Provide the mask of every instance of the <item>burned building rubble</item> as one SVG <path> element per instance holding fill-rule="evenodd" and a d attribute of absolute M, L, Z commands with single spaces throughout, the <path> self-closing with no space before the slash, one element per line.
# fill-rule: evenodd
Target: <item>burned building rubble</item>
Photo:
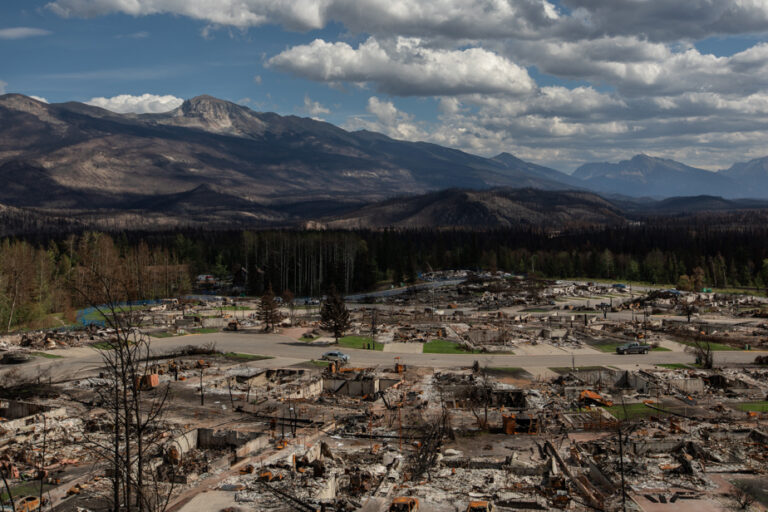
<path fill-rule="evenodd" d="M 259 511 L 429 511 L 596 510 L 766 510 L 764 489 L 768 486 L 768 368 L 758 362 L 707 365 L 693 362 L 707 346 L 749 354 L 766 346 L 768 335 L 763 300 L 661 290 L 641 293 L 607 285 L 534 280 L 488 273 L 456 285 L 350 304 L 350 335 L 362 340 L 356 349 L 339 344 L 320 326 L 317 308 L 310 303 L 291 319 L 286 311 L 275 342 L 315 350 L 303 359 L 222 352 L 201 342 L 147 357 L 144 373 L 127 383 L 142 391 L 143 401 L 164 401 L 163 413 L 145 424 L 139 436 L 147 440 L 146 473 L 170 510 Z M 23 371 L 29 364 L 8 365 L 0 380 L 0 467 L 17 510 L 107 511 L 114 474 L 103 449 L 114 439 L 116 412 L 107 392 L 115 382 L 107 369 L 97 364 L 54 378 Z M 138 332 L 171 338 L 216 324 L 209 338 L 264 336 L 252 299 L 230 299 L 230 303 L 171 303 L 140 312 L 145 323 Z M 80 331 L 15 334 L 1 339 L 6 354 L 59 354 L 91 344 L 106 350 L 117 332 L 92 326 Z M 622 356 L 616 349 L 629 343 L 647 347 L 651 354 L 674 354 L 671 363 L 647 363 L 644 355 Z M 352 354 L 351 362 L 315 360 L 329 345 Z M 609 361 L 604 364 L 579 366 L 585 358 Z M 525 362 L 523 366 L 508 366 L 496 357 Z M 365 349 L 375 356 L 366 363 L 357 363 Z M 456 354 L 456 364 L 444 363 Z M 557 363 L 527 363 L 551 359 Z"/>

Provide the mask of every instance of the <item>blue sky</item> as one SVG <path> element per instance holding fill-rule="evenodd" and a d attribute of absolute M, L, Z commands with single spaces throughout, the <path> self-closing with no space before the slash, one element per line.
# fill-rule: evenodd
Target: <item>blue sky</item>
<path fill-rule="evenodd" d="M 145 112 L 171 109 L 185 99 L 204 93 L 243 104 L 257 110 L 316 117 L 349 129 L 371 129 L 402 139 L 425 140 L 485 155 L 506 151 L 535 162 L 567 171 L 586 161 L 623 159 L 642 152 L 712 169 L 768 154 L 763 148 L 768 132 L 768 2 L 696 0 L 681 3 L 658 0 L 447 0 L 219 0 L 4 0 L 0 6 L 0 90 L 37 96 L 50 102 L 85 101 L 117 111 Z"/>

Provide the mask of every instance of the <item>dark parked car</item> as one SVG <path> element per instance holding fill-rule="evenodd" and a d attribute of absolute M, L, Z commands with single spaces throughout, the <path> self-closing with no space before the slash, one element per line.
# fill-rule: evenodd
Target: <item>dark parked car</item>
<path fill-rule="evenodd" d="M 616 348 L 617 354 L 646 354 L 650 351 L 651 347 L 648 345 L 641 344 L 637 342 L 632 342 L 620 346 Z"/>

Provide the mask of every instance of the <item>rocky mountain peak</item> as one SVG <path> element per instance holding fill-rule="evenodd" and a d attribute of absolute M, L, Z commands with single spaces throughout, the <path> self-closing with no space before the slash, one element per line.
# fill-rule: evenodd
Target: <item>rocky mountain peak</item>
<path fill-rule="evenodd" d="M 209 121 L 222 122 L 229 120 L 235 115 L 242 115 L 245 109 L 233 103 L 215 98 L 207 95 L 192 98 L 187 100 L 177 109 L 179 114 L 189 117 L 203 118 Z"/>
<path fill-rule="evenodd" d="M 47 110 L 47 104 L 30 97 L 19 94 L 6 94 L 0 96 L 0 106 L 15 110 L 34 114 L 36 115 Z"/>
<path fill-rule="evenodd" d="M 264 123 L 250 109 L 225 100 L 218 99 L 207 95 L 202 95 L 184 101 L 182 105 L 175 110 L 171 112 L 172 124 L 184 126 L 201 128 L 208 131 L 243 136 L 252 136 L 260 134 L 264 129 Z"/>
<path fill-rule="evenodd" d="M 515 156 L 507 152 L 502 152 L 491 159 L 503 164 L 508 165 L 515 165 L 519 164 L 523 161 Z"/>

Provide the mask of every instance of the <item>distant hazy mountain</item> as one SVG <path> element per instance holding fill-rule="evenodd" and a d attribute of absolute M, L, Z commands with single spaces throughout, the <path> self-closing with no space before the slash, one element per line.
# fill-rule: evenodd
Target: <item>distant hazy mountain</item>
<path fill-rule="evenodd" d="M 347 229 L 358 228 L 405 227 L 409 228 L 428 227 L 497 228 L 524 225 L 532 225 L 546 227 L 576 227 L 590 225 L 618 224 L 627 220 L 615 205 L 592 193 L 575 191 L 547 191 L 532 189 L 494 189 L 482 191 L 447 190 L 414 197 L 399 198 L 369 205 L 324 222 L 326 227 Z"/>
<path fill-rule="evenodd" d="M 581 180 L 584 187 L 597 192 L 638 197 L 644 196 L 660 198 L 678 196 L 714 195 L 730 198 L 744 197 L 747 191 L 729 176 L 688 166 L 673 160 L 650 157 L 645 155 L 637 155 L 631 159 L 615 163 L 591 163 L 583 165 L 577 169 L 572 176 Z M 763 195 L 768 195 L 768 190 Z"/>
<path fill-rule="evenodd" d="M 132 208 L 143 199 L 196 191 L 196 196 L 212 194 L 213 189 L 198 189 L 202 184 L 256 206 L 284 208 L 289 203 L 331 206 L 328 201 L 361 202 L 452 187 L 481 188 L 504 186 L 566 189 L 571 178 L 560 172 L 524 163 L 501 162 L 430 144 L 398 141 L 372 132 L 348 132 L 328 123 L 298 117 L 256 112 L 244 107 L 204 95 L 184 102 L 179 108 L 164 114 L 122 115 L 79 103 L 46 104 L 22 95 L 0 95 L 0 201 L 4 204 L 67 209 Z"/>
<path fill-rule="evenodd" d="M 763 157 L 744 163 L 736 163 L 728 169 L 719 171 L 719 173 L 732 179 L 740 183 L 749 193 L 744 195 L 747 197 L 768 197 L 768 157 Z"/>
<path fill-rule="evenodd" d="M 490 159 L 502 165 L 509 170 L 522 171 L 526 172 L 543 180 L 552 181 L 568 185 L 572 188 L 584 189 L 584 184 L 580 180 L 564 173 L 550 168 L 524 161 L 508 153 L 504 152 Z"/>
<path fill-rule="evenodd" d="M 581 166 L 572 176 L 502 153 L 490 159 L 429 143 L 400 141 L 369 131 L 349 132 L 328 123 L 305 118 L 259 112 L 208 96 L 195 97 L 169 113 L 144 115 L 118 114 L 80 103 L 47 104 L 22 95 L 0 95 L 0 204 L 10 224 L 113 227 L 231 226 L 236 227 L 290 226 L 319 218 L 334 226 L 501 226 L 525 223 L 551 226 L 618 222 L 625 217 L 618 208 L 633 212 L 658 206 L 659 211 L 727 210 L 757 208 L 756 203 L 723 201 L 735 197 L 768 198 L 768 158 L 755 160 L 714 173 L 668 160 L 641 155 L 618 163 L 594 163 Z M 646 198 L 713 196 L 705 198 L 678 198 L 664 206 Z M 610 203 L 586 191 L 594 191 L 617 198 Z M 641 198 L 637 204 L 625 198 Z"/>
<path fill-rule="evenodd" d="M 703 195 L 699 196 L 677 197 L 668 198 L 657 201 L 613 201 L 620 206 L 623 211 L 636 213 L 640 212 L 664 215 L 672 214 L 677 215 L 742 211 L 761 209 L 768 209 L 768 200 L 750 199 L 726 199 L 715 196 Z"/>

